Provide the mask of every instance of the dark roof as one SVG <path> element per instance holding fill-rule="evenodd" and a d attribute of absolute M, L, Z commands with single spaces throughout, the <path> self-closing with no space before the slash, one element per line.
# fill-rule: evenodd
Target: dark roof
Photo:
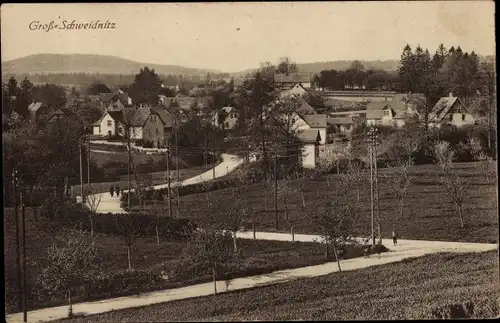
<path fill-rule="evenodd" d="M 310 78 L 308 74 L 302 73 L 293 73 L 288 75 L 284 74 L 274 74 L 274 82 L 277 83 L 306 83 L 310 82 Z"/>
<path fill-rule="evenodd" d="M 124 123 L 124 119 L 123 112 L 121 111 L 108 111 L 107 114 L 109 114 L 114 120 L 119 122 Z M 105 114 L 106 115 L 105 113 L 103 116 L 103 118 Z"/>
<path fill-rule="evenodd" d="M 48 109 L 48 105 L 44 103 L 40 102 L 32 102 L 28 107 L 29 111 L 34 112 L 38 111 L 41 107 L 47 107 Z"/>
<path fill-rule="evenodd" d="M 296 110 L 296 112 L 302 115 L 306 115 L 317 114 L 316 110 L 305 101 L 306 100 L 300 99 L 300 105 Z"/>
<path fill-rule="evenodd" d="M 55 117 L 65 117 L 72 120 L 81 123 L 83 126 L 83 122 L 79 116 L 69 109 L 65 108 L 60 108 L 62 109 L 58 109 L 52 113 L 51 113 L 47 119 L 47 123 L 48 122 Z"/>
<path fill-rule="evenodd" d="M 166 110 L 160 107 L 158 107 L 151 110 L 155 112 L 159 115 L 162 120 L 164 124 L 164 127 L 169 128 L 171 128 L 173 124 L 173 118 L 171 114 Z"/>
<path fill-rule="evenodd" d="M 116 95 L 116 93 L 101 93 L 99 94 L 99 98 L 103 103 L 107 103 L 113 100 L 113 99 Z"/>
<path fill-rule="evenodd" d="M 407 106 L 402 100 L 394 99 L 391 101 L 373 102 L 369 102 L 366 107 L 367 112 L 366 119 L 382 119 L 382 111 L 386 108 L 391 109 L 393 114 L 393 119 L 402 119 L 406 118 L 407 110 Z"/>
<path fill-rule="evenodd" d="M 127 105 L 129 97 L 127 93 L 122 93 L 117 92 L 113 93 L 100 93 L 98 97 L 99 97 L 99 100 L 106 104 L 107 104 L 113 101 L 120 101 L 123 105 Z"/>
<path fill-rule="evenodd" d="M 324 114 L 320 115 L 317 114 L 313 115 L 305 115 L 301 117 L 313 128 L 324 128 L 327 126 L 326 115 Z"/>
<path fill-rule="evenodd" d="M 321 138 L 319 131 L 315 129 L 304 129 L 306 130 L 301 130 L 297 131 L 297 136 L 298 140 L 302 143 L 316 143 L 320 142 Z"/>
<path fill-rule="evenodd" d="M 429 116 L 429 120 L 435 119 L 440 120 L 444 118 L 444 117 L 456 103 L 461 103 L 461 102 L 458 97 L 450 96 L 446 97 L 443 97 L 436 103 L 431 112 Z"/>
<path fill-rule="evenodd" d="M 349 125 L 354 124 L 353 118 L 351 117 L 340 117 L 336 118 L 327 118 L 327 124 L 332 125 Z"/>

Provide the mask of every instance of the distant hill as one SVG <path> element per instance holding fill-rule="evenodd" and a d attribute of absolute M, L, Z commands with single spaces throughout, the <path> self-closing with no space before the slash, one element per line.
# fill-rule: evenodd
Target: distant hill
<path fill-rule="evenodd" d="M 339 60 L 337 61 L 316 62 L 310 63 L 298 63 L 297 66 L 300 72 L 307 73 L 312 75 L 320 73 L 323 70 L 329 70 L 333 69 L 338 71 L 348 69 L 354 60 Z M 366 69 L 381 70 L 389 72 L 396 72 L 399 64 L 399 60 L 393 59 L 395 60 L 386 60 L 364 61 L 360 61 Z M 231 76 L 236 77 L 242 77 L 248 74 L 254 73 L 257 69 L 249 69 L 235 73 L 231 73 Z M 479 55 L 480 61 L 495 62 L 495 56 L 493 55 L 483 56 Z"/>
<path fill-rule="evenodd" d="M 215 70 L 191 68 L 174 65 L 165 65 L 137 62 L 113 56 L 105 55 L 75 54 L 35 54 L 13 60 L 2 62 L 2 74 L 33 74 L 37 73 L 41 74 L 56 73 L 92 73 L 129 75 L 138 73 L 140 69 L 146 66 L 153 69 L 159 74 L 171 74 L 194 75 L 204 76 L 208 73 L 221 73 Z"/>

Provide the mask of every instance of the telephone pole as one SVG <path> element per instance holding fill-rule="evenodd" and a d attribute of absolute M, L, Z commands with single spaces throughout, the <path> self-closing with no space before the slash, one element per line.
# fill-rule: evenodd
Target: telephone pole
<path fill-rule="evenodd" d="M 382 242 L 381 230 L 380 223 L 380 210 L 379 195 L 378 174 L 377 155 L 378 137 L 377 130 L 375 127 L 374 131 L 375 131 L 373 144 L 374 150 L 374 157 L 375 179 L 375 189 L 376 211 L 377 227 L 379 240 L 379 244 L 383 243 Z"/>
<path fill-rule="evenodd" d="M 179 162 L 179 155 L 178 136 L 178 128 L 177 117 L 176 116 L 174 123 L 175 121 L 175 138 L 176 156 L 176 180 L 178 183 L 180 179 Z"/>
<path fill-rule="evenodd" d="M 90 162 L 91 158 L 90 141 L 90 135 L 88 135 L 88 150 L 87 167 L 87 172 L 88 188 L 89 195 L 90 193 L 91 186 L 90 181 L 91 183 L 90 174 Z"/>
<path fill-rule="evenodd" d="M 23 322 L 27 323 L 27 279 L 26 256 L 26 232 L 25 228 L 26 224 L 25 217 L 25 208 L 23 200 L 23 191 L 21 187 L 20 194 L 20 201 L 22 213 L 22 233 L 23 255 L 23 265 L 22 263 L 23 271 L 23 289 L 22 298 L 23 318 Z"/>
<path fill-rule="evenodd" d="M 215 179 L 215 168 L 216 164 L 215 149 L 213 142 L 212 143 L 212 152 L 213 166 L 212 171 L 213 169 L 213 179 Z"/>
<path fill-rule="evenodd" d="M 83 209 L 85 204 L 84 201 L 84 196 L 83 177 L 83 170 L 82 151 L 82 138 L 84 137 L 80 137 L 79 141 L 80 165 L 80 175 L 81 193 L 81 197 L 82 207 Z"/>
<path fill-rule="evenodd" d="M 17 268 L 16 272 L 17 276 L 16 275 L 18 290 L 18 307 L 21 312 L 22 308 L 22 291 L 21 276 L 20 245 L 20 234 L 18 209 L 17 198 L 17 171 L 14 167 L 12 175 L 13 179 L 12 178 L 13 188 L 14 206 L 16 238 L 16 264 Z"/>
<path fill-rule="evenodd" d="M 279 226 L 278 206 L 278 197 L 277 178 L 277 154 L 275 150 L 274 155 L 274 191 L 275 199 L 274 197 L 275 207 L 275 220 L 276 230 L 278 230 Z"/>
<path fill-rule="evenodd" d="M 170 142 L 168 142 L 167 151 L 167 182 L 168 202 L 168 208 L 169 214 L 168 212 L 169 217 L 172 217 L 172 209 L 171 204 L 172 206 L 171 195 L 171 187 L 170 160 L 171 155 L 170 150 Z"/>
<path fill-rule="evenodd" d="M 372 246 L 376 245 L 375 244 L 374 225 L 374 209 L 373 178 L 373 163 L 372 142 L 372 133 L 370 129 L 369 136 L 370 136 L 368 144 L 369 155 L 370 171 L 370 200 L 371 222 L 371 234 Z"/>

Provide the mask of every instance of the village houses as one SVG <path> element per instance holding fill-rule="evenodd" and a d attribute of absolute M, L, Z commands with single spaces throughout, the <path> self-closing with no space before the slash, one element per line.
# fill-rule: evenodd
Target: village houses
<path fill-rule="evenodd" d="M 461 100 L 457 97 L 453 96 L 450 92 L 447 97 L 443 97 L 436 103 L 431 112 L 429 116 L 429 125 L 435 127 L 440 127 L 441 124 L 451 124 L 458 127 L 474 123 L 475 119 Z"/>
<path fill-rule="evenodd" d="M 224 107 L 219 110 L 215 112 L 212 118 L 212 125 L 217 128 L 220 128 L 226 130 L 232 130 L 237 124 L 239 116 L 239 112 L 233 107 Z"/>

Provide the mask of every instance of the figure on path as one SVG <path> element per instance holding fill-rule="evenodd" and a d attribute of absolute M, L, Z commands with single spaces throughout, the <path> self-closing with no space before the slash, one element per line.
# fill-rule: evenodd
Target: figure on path
<path fill-rule="evenodd" d="M 397 234 L 395 230 L 393 229 L 392 233 L 392 237 L 394 246 L 397 245 Z"/>
<path fill-rule="evenodd" d="M 110 194 L 112 198 L 114 194 L 114 188 L 112 184 L 110 188 Z"/>
<path fill-rule="evenodd" d="M 117 184 L 116 189 L 116 196 L 119 197 L 120 193 L 120 189 L 119 184 Z"/>

